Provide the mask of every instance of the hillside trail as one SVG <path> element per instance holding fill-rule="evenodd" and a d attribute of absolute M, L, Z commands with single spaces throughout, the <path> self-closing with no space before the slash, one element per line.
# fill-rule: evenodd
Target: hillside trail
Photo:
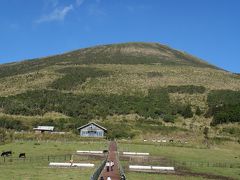
<path fill-rule="evenodd" d="M 114 162 L 114 166 L 112 172 L 111 170 L 111 166 L 109 172 L 107 172 L 107 169 L 105 165 L 105 167 L 101 173 L 101 175 L 99 177 L 100 180 L 100 177 L 104 177 L 104 180 L 107 180 L 108 175 L 111 179 L 112 180 L 120 180 L 120 175 L 118 165 L 117 156 L 116 158 L 117 152 L 117 145 L 115 141 L 111 141 L 109 145 L 109 150 L 108 159 L 106 159 L 110 162 L 112 161 Z"/>

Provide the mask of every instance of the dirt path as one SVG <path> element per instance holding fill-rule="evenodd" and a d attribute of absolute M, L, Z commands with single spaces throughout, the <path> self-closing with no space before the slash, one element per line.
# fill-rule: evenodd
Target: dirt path
<path fill-rule="evenodd" d="M 110 180 L 120 180 L 120 176 L 118 168 L 118 164 L 116 159 L 117 151 L 117 146 L 116 142 L 112 141 L 111 140 L 109 147 L 108 161 L 110 162 L 113 161 L 114 163 L 113 171 L 111 171 L 111 168 L 109 172 L 107 172 L 106 166 L 103 170 L 100 176 L 100 177 L 103 176 L 104 178 L 104 180 L 106 180 L 108 176 L 112 179 Z"/>

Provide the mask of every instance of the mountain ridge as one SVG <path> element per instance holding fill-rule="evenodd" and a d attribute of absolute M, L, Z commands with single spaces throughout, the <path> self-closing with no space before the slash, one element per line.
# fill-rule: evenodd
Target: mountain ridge
<path fill-rule="evenodd" d="M 53 125 L 60 130 L 74 130 L 74 128 L 90 121 L 95 121 L 111 129 L 110 137 L 133 137 L 149 130 L 153 133 L 167 133 L 180 134 L 185 132 L 192 133 L 191 128 L 196 126 L 196 132 L 201 133 L 203 126 L 216 126 L 230 123 L 224 119 L 231 116 L 230 121 L 235 127 L 240 106 L 240 81 L 239 76 L 218 68 L 190 55 L 156 43 L 122 43 L 118 44 L 99 46 L 77 50 L 58 55 L 10 64 L 0 65 L 0 126 L 7 127 L 11 129 L 30 129 L 34 126 L 47 124 Z M 123 129 L 118 127 L 124 124 Z"/>
<path fill-rule="evenodd" d="M 158 43 L 152 42 L 153 43 L 147 42 L 128 42 L 124 43 L 119 43 L 111 44 L 99 45 L 83 48 L 78 49 L 65 52 L 55 55 L 46 56 L 37 58 L 22 60 L 24 61 L 19 61 L 1 64 L 0 63 L 0 67 L 3 66 L 14 65 L 18 65 L 22 63 L 28 63 L 34 61 L 41 60 L 45 60 L 58 57 L 65 56 L 71 56 L 71 54 L 84 52 L 88 50 L 94 50 L 94 49 L 114 47 L 119 48 L 125 47 L 138 46 L 138 48 L 158 48 L 162 48 L 163 51 L 167 51 L 166 50 L 170 52 L 170 51 L 181 54 L 183 56 L 197 60 L 203 63 L 204 64 L 217 68 L 216 66 L 210 64 L 206 61 L 198 58 L 183 51 L 177 50 L 174 49 L 169 46 Z M 158 50 L 160 51 L 162 49 Z"/>

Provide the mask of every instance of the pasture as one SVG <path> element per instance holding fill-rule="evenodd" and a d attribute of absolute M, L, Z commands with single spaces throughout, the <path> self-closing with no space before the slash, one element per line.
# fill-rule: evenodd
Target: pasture
<path fill-rule="evenodd" d="M 145 179 L 158 180 L 201 180 L 205 179 L 200 177 L 186 176 L 185 176 L 169 175 L 153 174 L 141 173 L 129 172 L 127 174 L 126 172 L 126 177 L 127 175 L 128 179 L 133 180 L 143 179 L 147 180 Z"/>
<path fill-rule="evenodd" d="M 120 159 L 127 178 L 131 180 L 149 179 L 154 180 L 172 180 L 176 179 L 179 180 L 183 179 L 190 180 L 197 180 L 221 177 L 227 177 L 235 179 L 240 179 L 240 145 L 232 142 L 225 142 L 225 144 L 217 145 L 213 146 L 209 149 L 201 147 L 186 145 L 182 147 L 175 146 L 174 143 L 165 143 L 167 144 L 133 141 L 118 141 L 118 151 L 149 152 L 153 159 L 145 160 L 137 160 L 131 157 L 130 161 Z M 4 158 L 0 156 L 0 167 L 1 171 L 0 175 L 0 179 L 40 179 L 89 179 L 92 174 L 102 161 L 101 159 L 87 157 L 73 156 L 74 162 L 87 162 L 96 164 L 94 168 L 51 168 L 48 166 L 49 162 L 70 162 L 71 154 L 75 154 L 76 150 L 102 150 L 108 148 L 108 142 L 104 140 L 93 141 L 89 139 L 77 141 L 18 141 L 10 143 L 4 145 L 0 145 L 0 152 L 11 150 L 14 154 L 10 157 Z M 128 164 L 140 164 L 159 165 L 166 163 L 166 165 L 174 165 L 177 169 L 176 174 L 155 174 L 134 172 L 128 171 Z M 21 153 L 26 153 L 26 159 L 19 159 L 18 156 Z M 160 158 L 155 161 L 154 158 Z"/>
<path fill-rule="evenodd" d="M 182 175 L 187 174 L 184 179 L 188 178 L 193 179 L 200 179 L 203 177 L 207 178 L 212 175 L 231 177 L 231 178 L 240 179 L 240 145 L 232 142 L 227 142 L 221 145 L 216 145 L 209 149 L 205 148 L 189 147 L 178 147 L 173 144 L 164 145 L 159 143 L 155 143 L 123 142 L 119 142 L 119 150 L 122 151 L 147 152 L 149 152 L 151 156 L 159 157 L 161 159 L 159 161 L 149 160 L 137 160 L 134 158 L 130 159 L 130 162 L 122 161 L 123 168 L 126 170 L 129 164 L 140 164 L 163 165 L 163 164 L 177 167 L 181 174 L 177 179 L 181 179 Z M 126 172 L 126 176 L 134 180 L 139 178 L 137 177 L 148 177 L 152 179 L 156 179 L 162 177 L 162 179 L 175 179 L 175 176 L 176 175 L 161 175 L 140 173 Z M 201 172 L 202 176 L 192 177 L 190 176 Z"/>
<path fill-rule="evenodd" d="M 102 140 L 98 141 L 72 141 L 68 142 L 54 141 L 23 141 L 15 142 L 3 145 L 0 145 L 0 152 L 8 150 L 12 150 L 14 154 L 10 157 L 5 158 L 5 163 L 3 157 L 0 157 L 0 167 L 1 171 L 0 175 L 0 179 L 89 179 L 94 171 L 100 164 L 102 160 L 92 158 L 73 156 L 74 162 L 90 162 L 95 164 L 95 168 L 50 168 L 48 165 L 49 161 L 54 162 L 69 162 L 70 155 L 75 153 L 77 149 L 78 150 L 101 150 L 107 148 L 107 141 Z M 23 152 L 27 153 L 26 154 L 26 160 L 18 158 L 19 153 Z"/>

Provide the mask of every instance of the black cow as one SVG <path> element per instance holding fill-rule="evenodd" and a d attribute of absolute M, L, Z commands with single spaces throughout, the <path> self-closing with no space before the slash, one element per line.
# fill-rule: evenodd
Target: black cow
<path fill-rule="evenodd" d="M 108 153 L 108 150 L 103 150 L 103 153 Z"/>
<path fill-rule="evenodd" d="M 24 153 L 20 153 L 19 156 L 19 158 L 26 158 L 26 154 Z"/>
<path fill-rule="evenodd" d="M 3 157 L 7 157 L 12 155 L 12 151 L 5 151 L 7 152 L 2 152 L 1 156 Z"/>
<path fill-rule="evenodd" d="M 121 175 L 121 180 L 126 180 L 126 179 L 125 175 Z"/>

